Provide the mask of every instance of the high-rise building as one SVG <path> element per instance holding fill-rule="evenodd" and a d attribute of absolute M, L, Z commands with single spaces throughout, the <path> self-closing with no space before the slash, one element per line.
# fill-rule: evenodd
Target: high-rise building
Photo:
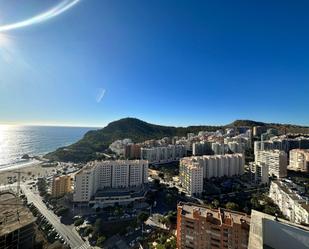
<path fill-rule="evenodd" d="M 247 146 L 243 143 L 235 142 L 228 142 L 228 144 L 227 144 L 230 151 L 232 151 L 234 153 L 244 153 L 245 151 L 245 147 Z"/>
<path fill-rule="evenodd" d="M 264 164 L 268 166 L 270 175 L 273 175 L 279 178 L 286 177 L 287 175 L 287 155 L 284 151 L 276 150 L 261 150 L 263 151 L 258 151 L 255 155 L 255 163 L 258 164 Z"/>
<path fill-rule="evenodd" d="M 272 181 L 270 187 L 269 193 L 269 197 L 273 200 L 275 204 L 277 204 L 281 211 L 290 221 L 301 224 L 305 224 L 309 225 L 309 204 L 307 198 L 303 196 L 301 191 L 297 189 L 297 185 L 290 182 L 286 180 L 284 181 Z"/>
<path fill-rule="evenodd" d="M 144 186 L 148 181 L 148 162 L 144 160 L 118 160 L 114 161 L 94 161 L 90 162 L 75 175 L 74 191 L 73 198 L 74 202 L 84 203 L 88 204 L 89 201 L 93 199 L 100 204 L 120 202 L 128 202 L 133 198 L 132 195 L 135 190 L 142 190 Z"/>
<path fill-rule="evenodd" d="M 56 177 L 53 178 L 51 195 L 54 197 L 58 197 L 63 195 L 72 191 L 72 179 L 70 175 L 64 175 Z"/>
<path fill-rule="evenodd" d="M 250 217 L 243 213 L 222 209 L 210 209 L 204 206 L 188 203 L 179 203 L 177 207 L 177 249 L 196 249 L 219 248 L 219 249 L 230 248 L 246 249 L 248 245 L 250 225 Z"/>
<path fill-rule="evenodd" d="M 139 159 L 141 154 L 141 146 L 137 144 L 132 144 L 134 143 L 126 145 L 124 151 L 124 155 L 126 159 Z"/>
<path fill-rule="evenodd" d="M 35 248 L 35 218 L 32 214 L 27 208 L 23 206 L 21 200 L 12 193 L 10 192 L 1 192 L 0 197 L 0 249 L 21 249 L 19 248 L 27 249 L 31 249 Z"/>
<path fill-rule="evenodd" d="M 299 149 L 292 149 L 294 150 L 290 150 L 289 164 L 288 169 L 296 171 L 307 172 L 309 172 L 309 150 Z"/>
<path fill-rule="evenodd" d="M 212 149 L 215 155 L 224 155 L 228 150 L 228 146 L 226 144 L 222 143 L 214 142 L 216 143 L 212 143 Z"/>
<path fill-rule="evenodd" d="M 227 154 L 225 155 L 210 155 L 198 156 L 186 157 L 180 160 L 179 173 L 179 178 L 182 186 L 188 194 L 192 195 L 201 193 L 203 189 L 199 186 L 203 186 L 203 179 L 208 179 L 212 177 L 216 177 L 240 175 L 244 173 L 244 154 Z"/>
<path fill-rule="evenodd" d="M 190 160 L 186 161 L 186 158 L 181 160 L 180 165 L 180 171 L 179 175 L 181 184 L 183 189 L 185 189 L 186 193 L 190 195 L 200 195 L 203 191 L 203 165 L 198 162 Z"/>
<path fill-rule="evenodd" d="M 165 146 L 146 148 L 141 148 L 141 158 L 142 160 L 146 160 L 151 164 L 161 164 L 176 161 L 185 156 L 186 156 L 187 151 L 185 146 L 183 145 L 167 145 L 169 146 Z"/>
<path fill-rule="evenodd" d="M 269 169 L 268 165 L 261 163 L 262 164 L 257 164 L 253 162 L 253 163 L 250 164 L 250 170 L 253 176 L 252 180 L 256 183 L 269 184 Z"/>
<path fill-rule="evenodd" d="M 259 136 L 263 133 L 266 132 L 267 128 L 266 130 L 266 127 L 262 126 L 254 126 L 253 129 L 253 136 Z"/>
<path fill-rule="evenodd" d="M 249 238 L 249 242 L 248 249 L 265 249 L 269 248 L 278 249 L 309 249 L 309 229 L 307 226 L 303 226 L 281 219 L 276 218 L 273 216 L 254 210 L 252 210 L 251 215 L 251 220 Z"/>
<path fill-rule="evenodd" d="M 203 141 L 199 142 L 196 142 L 192 144 L 192 155 L 196 156 L 200 156 L 208 154 L 212 154 L 211 142 Z"/>

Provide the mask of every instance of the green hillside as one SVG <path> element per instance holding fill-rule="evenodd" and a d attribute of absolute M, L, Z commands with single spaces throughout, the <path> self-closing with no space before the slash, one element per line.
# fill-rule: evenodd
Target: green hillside
<path fill-rule="evenodd" d="M 223 128 L 230 127 L 238 127 L 243 126 L 250 127 L 258 125 L 277 128 L 282 132 L 305 132 L 309 133 L 309 128 L 300 126 L 292 125 L 269 124 L 248 120 L 238 120 L 226 126 L 200 126 L 178 127 L 164 126 L 151 124 L 135 118 L 125 118 L 112 122 L 102 129 L 90 131 L 85 134 L 83 138 L 74 144 L 61 148 L 44 156 L 50 160 L 80 162 L 84 162 L 97 159 L 100 152 L 104 152 L 112 142 L 119 139 L 130 138 L 135 142 L 141 142 L 150 139 L 159 139 L 168 136 L 186 136 L 186 134 L 191 132 L 196 133 L 202 130 L 213 131 Z"/>

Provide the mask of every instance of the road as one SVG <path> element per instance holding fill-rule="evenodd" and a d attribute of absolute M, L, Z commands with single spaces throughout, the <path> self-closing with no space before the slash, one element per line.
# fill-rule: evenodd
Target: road
<path fill-rule="evenodd" d="M 76 249 L 84 249 L 91 248 L 87 243 L 83 241 L 77 232 L 69 227 L 61 223 L 60 220 L 52 211 L 48 210 L 46 206 L 42 201 L 40 197 L 32 192 L 26 185 L 22 184 L 21 185 L 21 189 L 27 198 L 28 199 L 28 203 L 33 203 L 40 212 L 50 223 L 64 240 L 69 244 L 71 248 Z"/>

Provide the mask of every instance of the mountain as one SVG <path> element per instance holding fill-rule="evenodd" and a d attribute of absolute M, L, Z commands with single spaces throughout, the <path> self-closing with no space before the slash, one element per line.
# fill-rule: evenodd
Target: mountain
<path fill-rule="evenodd" d="M 293 125 L 270 124 L 248 120 L 237 120 L 228 125 L 222 126 L 207 126 L 203 125 L 197 126 L 180 127 L 164 126 L 152 124 L 146 122 L 135 118 L 125 118 L 110 123 L 102 129 L 87 132 L 81 140 L 67 147 L 60 148 L 53 152 L 47 154 L 45 157 L 51 160 L 61 161 L 84 162 L 100 158 L 99 154 L 104 152 L 112 142 L 119 139 L 130 138 L 135 142 L 141 142 L 150 139 L 159 139 L 168 136 L 185 136 L 189 133 L 196 133 L 203 130 L 212 131 L 228 127 L 240 127 L 265 126 L 268 128 L 276 128 L 282 132 L 294 132 L 309 133 L 309 127 L 305 127 Z"/>

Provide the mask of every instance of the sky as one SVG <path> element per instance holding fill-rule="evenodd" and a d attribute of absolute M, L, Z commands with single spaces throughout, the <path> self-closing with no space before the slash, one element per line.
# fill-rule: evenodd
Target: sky
<path fill-rule="evenodd" d="M 95 126 L 101 127 L 114 120 L 126 117 L 135 117 L 153 123 L 180 126 L 204 124 L 226 124 L 238 119 L 248 119 L 260 121 L 309 125 L 309 1 L 265 0 L 204 1 L 178 0 L 81 0 L 67 10 L 44 21 L 16 29 L 1 31 L 4 25 L 22 21 L 45 12 L 56 6 L 74 0 L 0 0 L 0 124 L 39 124 Z"/>

